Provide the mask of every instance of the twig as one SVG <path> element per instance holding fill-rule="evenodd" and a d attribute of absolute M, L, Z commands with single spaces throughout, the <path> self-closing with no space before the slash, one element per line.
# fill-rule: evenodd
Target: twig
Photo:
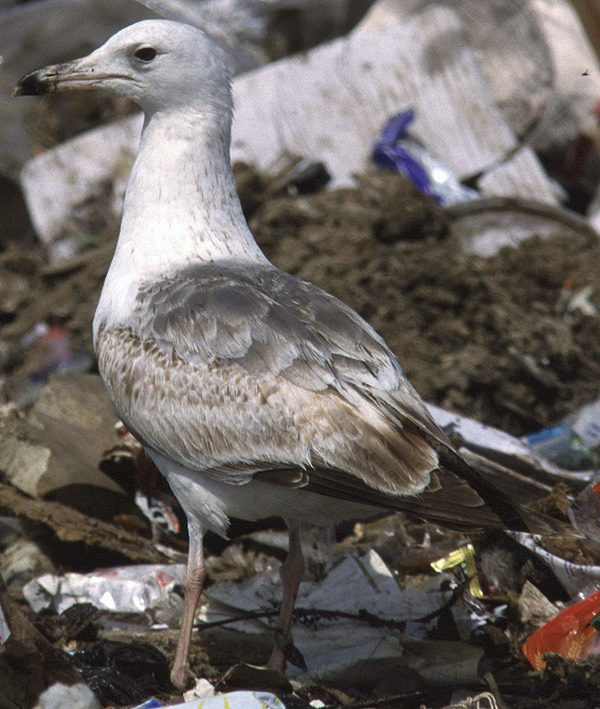
<path fill-rule="evenodd" d="M 352 613 L 327 609 L 294 608 L 293 617 L 296 622 L 309 626 L 323 619 L 331 620 L 344 619 L 355 620 L 367 623 L 373 627 L 385 627 L 403 631 L 407 621 L 399 621 L 392 619 L 384 619 L 369 612 L 365 609 L 359 609 L 358 613 Z M 249 611 L 233 617 L 215 621 L 197 622 L 194 627 L 200 631 L 244 621 L 276 617 L 279 613 L 278 609 Z M 453 589 L 451 597 L 438 609 L 420 618 L 410 619 L 414 622 L 428 622 L 438 617 L 456 603 L 468 585 L 468 579 Z"/>
<path fill-rule="evenodd" d="M 310 625 L 321 619 L 336 620 L 340 618 L 365 622 L 375 627 L 386 627 L 400 630 L 404 629 L 406 622 L 389 619 L 383 619 L 361 608 L 357 613 L 351 613 L 326 609 L 315 609 L 295 608 L 293 615 L 295 620 L 306 625 Z M 201 631 L 215 627 L 219 627 L 242 621 L 276 617 L 280 611 L 274 609 L 272 610 L 252 611 L 222 620 L 196 623 L 195 627 Z"/>

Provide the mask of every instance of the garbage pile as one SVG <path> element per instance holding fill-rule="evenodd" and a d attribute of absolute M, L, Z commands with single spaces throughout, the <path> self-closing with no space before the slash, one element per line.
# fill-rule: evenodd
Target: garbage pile
<path fill-rule="evenodd" d="M 424 2 L 215 1 L 205 4 L 152 0 L 141 3 L 40 0 L 2 8 L 4 45 L 0 91 L 0 187 L 5 205 L 0 221 L 0 709 L 64 706 L 345 707 L 590 707 L 600 705 L 600 473 L 600 237 L 600 64 L 573 5 L 565 0 Z M 90 324 L 116 238 L 124 191 L 142 123 L 136 107 L 109 100 L 53 97 L 19 104 L 8 97 L 13 82 L 27 70 L 82 53 L 125 24 L 157 14 L 198 24 L 217 36 L 235 66 L 232 161 L 244 212 L 261 248 L 278 267 L 326 289 L 353 307 L 386 339 L 433 416 L 468 462 L 516 500 L 562 523 L 565 534 L 545 537 L 513 532 L 467 535 L 396 514 L 305 533 L 307 568 L 296 603 L 293 634 L 305 667 L 289 666 L 286 678 L 261 667 L 268 659 L 281 591 L 278 567 L 288 545 L 282 521 L 233 522 L 230 541 L 206 534 L 208 581 L 197 618 L 191 659 L 198 686 L 184 697 L 168 681 L 182 608 L 187 539 L 183 512 L 136 440 L 116 418 L 96 369 Z"/>

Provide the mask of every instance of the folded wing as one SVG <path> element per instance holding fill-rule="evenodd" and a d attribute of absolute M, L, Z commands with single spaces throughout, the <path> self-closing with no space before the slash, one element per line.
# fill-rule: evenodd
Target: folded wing
<path fill-rule="evenodd" d="M 129 338 L 131 366 L 106 360 L 101 366 L 132 380 L 129 395 L 123 397 L 120 414 L 144 443 L 188 467 L 233 484 L 243 484 L 257 474 L 275 484 L 299 486 L 320 493 L 382 507 L 411 510 L 423 516 L 460 525 L 523 526 L 510 504 L 464 463 L 432 419 L 382 339 L 355 312 L 326 292 L 273 268 L 217 264 L 189 268 L 139 291 L 137 318 L 140 326 L 118 336 Z M 135 385 L 136 375 L 145 371 L 146 388 Z M 153 382 L 148 393 L 148 371 Z"/>

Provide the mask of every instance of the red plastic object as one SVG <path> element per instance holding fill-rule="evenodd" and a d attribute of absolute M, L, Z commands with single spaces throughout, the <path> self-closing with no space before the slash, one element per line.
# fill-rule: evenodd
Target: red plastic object
<path fill-rule="evenodd" d="M 595 644 L 599 632 L 590 624 L 600 612 L 600 589 L 585 599 L 567 608 L 532 634 L 523 644 L 521 650 L 536 670 L 544 669 L 546 663 L 543 657 L 545 653 L 557 653 L 566 658 L 575 658 L 582 659 L 588 656 Z"/>

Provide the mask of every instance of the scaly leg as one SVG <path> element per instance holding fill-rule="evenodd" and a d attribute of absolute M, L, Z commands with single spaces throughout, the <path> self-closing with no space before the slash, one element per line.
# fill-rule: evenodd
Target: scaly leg
<path fill-rule="evenodd" d="M 184 607 L 175 658 L 170 677 L 173 684 L 180 690 L 188 689 L 192 685 L 195 678 L 190 668 L 189 661 L 189 651 L 194 622 L 196 608 L 202 591 L 205 577 L 205 569 L 203 553 L 203 535 L 202 530 L 188 518 L 189 535 L 190 541 L 187 567 L 184 579 Z"/>
<path fill-rule="evenodd" d="M 288 556 L 281 566 L 280 571 L 283 592 L 278 623 L 278 634 L 285 640 L 289 638 L 293 610 L 299 586 L 305 566 L 300 540 L 299 524 L 295 523 L 288 523 L 289 531 L 289 545 Z M 276 641 L 272 653 L 267 663 L 268 668 L 285 672 L 286 656 L 280 642 Z"/>

